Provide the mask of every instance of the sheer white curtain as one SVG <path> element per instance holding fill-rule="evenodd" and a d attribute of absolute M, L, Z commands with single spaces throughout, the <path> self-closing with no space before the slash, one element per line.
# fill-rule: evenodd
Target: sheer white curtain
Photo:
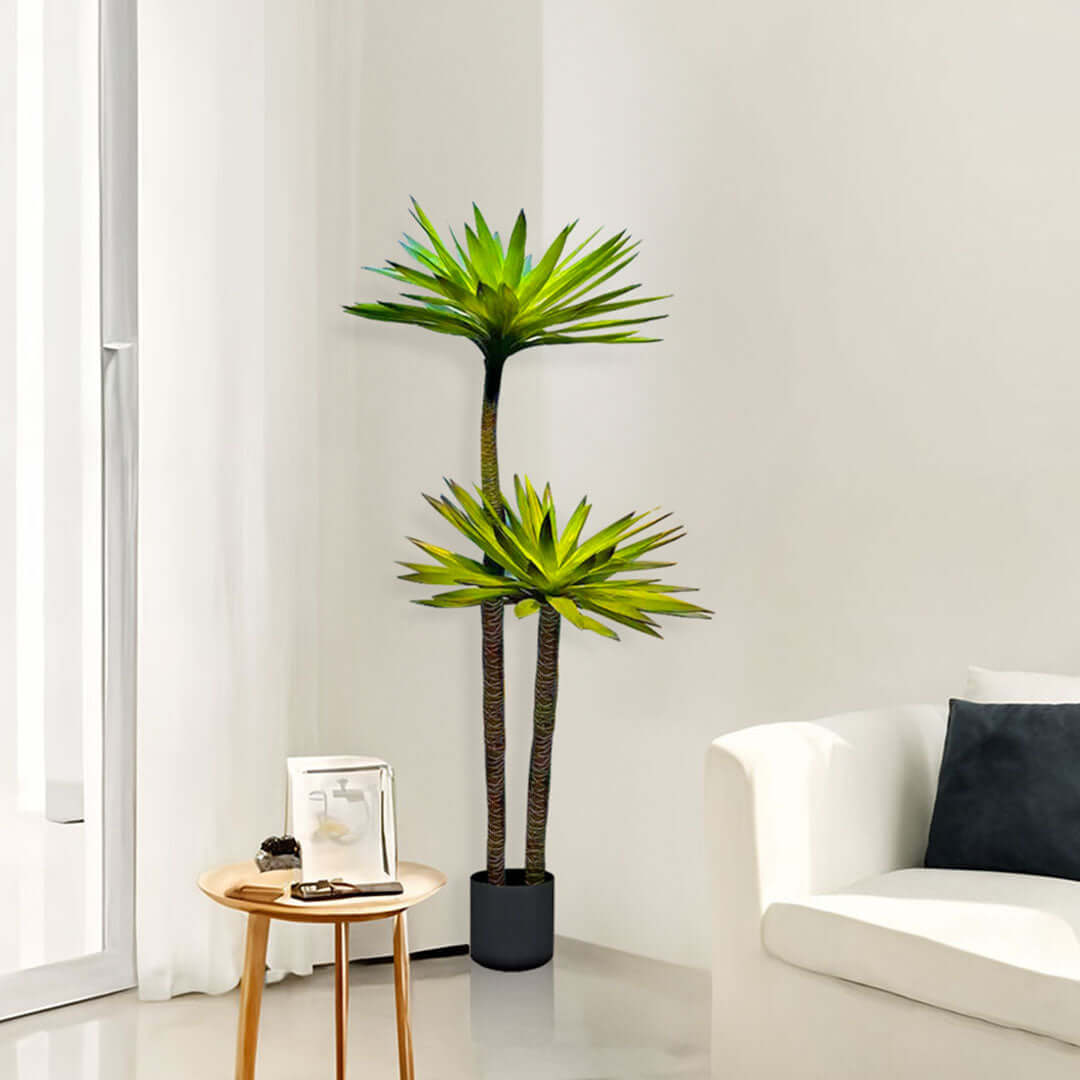
<path fill-rule="evenodd" d="M 194 879 L 207 866 L 253 855 L 261 838 L 283 828 L 286 755 L 330 750 L 319 743 L 317 669 L 318 522 L 317 357 L 325 329 L 340 309 L 319 297 L 319 18 L 323 4 L 145 0 L 140 5 L 140 268 L 141 388 L 138 832 L 137 907 L 139 985 L 143 998 L 228 989 L 239 979 L 244 921 L 198 894 Z M 274 924 L 268 962 L 277 971 L 303 972 L 330 955 L 328 941 L 301 928 Z"/>

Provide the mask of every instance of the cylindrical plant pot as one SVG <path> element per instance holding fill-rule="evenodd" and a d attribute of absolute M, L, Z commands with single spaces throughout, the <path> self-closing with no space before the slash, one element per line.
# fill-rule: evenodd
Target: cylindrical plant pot
<path fill-rule="evenodd" d="M 538 967 L 548 962 L 553 954 L 554 904 L 554 876 L 549 871 L 541 884 L 526 885 L 524 869 L 506 869 L 506 885 L 495 886 L 488 883 L 485 870 L 471 874 L 470 919 L 470 950 L 472 958 L 482 966 L 501 971 L 520 971 Z"/>

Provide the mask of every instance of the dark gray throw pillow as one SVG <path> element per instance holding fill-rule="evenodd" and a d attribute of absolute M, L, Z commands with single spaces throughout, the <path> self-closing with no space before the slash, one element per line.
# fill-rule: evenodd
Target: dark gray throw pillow
<path fill-rule="evenodd" d="M 1080 704 L 983 704 L 952 699 L 925 863 L 927 867 L 1015 872 L 1080 880 Z"/>

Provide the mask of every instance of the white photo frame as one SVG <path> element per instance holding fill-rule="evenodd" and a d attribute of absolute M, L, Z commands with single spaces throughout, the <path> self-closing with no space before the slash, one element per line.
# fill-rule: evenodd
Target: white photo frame
<path fill-rule="evenodd" d="M 397 880 L 397 845 L 393 769 L 382 759 L 362 756 L 321 756 L 288 758 L 288 803 L 287 830 L 298 841 L 301 853 L 301 877 L 304 882 L 339 879 L 355 884 L 372 884 Z"/>

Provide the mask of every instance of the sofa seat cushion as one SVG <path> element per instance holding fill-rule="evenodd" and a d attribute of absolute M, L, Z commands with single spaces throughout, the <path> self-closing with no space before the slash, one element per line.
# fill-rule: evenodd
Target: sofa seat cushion
<path fill-rule="evenodd" d="M 1080 1046 L 1080 881 L 994 872 L 918 868 L 901 870 L 867 879 L 839 892 L 773 902 L 765 912 L 762 927 L 764 946 L 775 957 L 802 968 L 884 990 L 943 1009 L 1051 1037 Z"/>

